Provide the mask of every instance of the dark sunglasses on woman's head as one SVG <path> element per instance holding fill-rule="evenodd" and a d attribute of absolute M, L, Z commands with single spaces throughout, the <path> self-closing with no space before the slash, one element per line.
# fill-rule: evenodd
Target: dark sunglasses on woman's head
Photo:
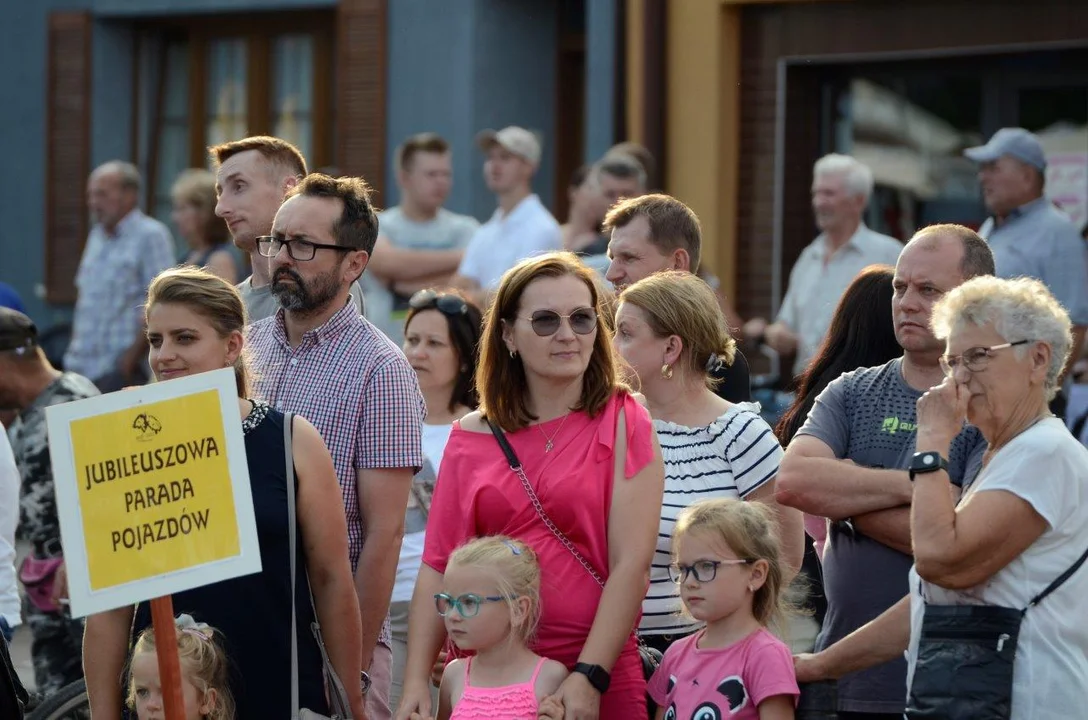
<path fill-rule="evenodd" d="M 445 314 L 455 316 L 466 314 L 468 310 L 468 304 L 464 299 L 454 294 L 446 293 L 440 293 L 430 288 L 416 292 L 409 300 L 409 307 L 415 310 L 436 309 Z"/>
<path fill-rule="evenodd" d="M 534 331 L 538 336 L 545 337 L 553 335 L 559 331 L 563 319 L 567 320 L 573 332 L 582 335 L 587 335 L 592 333 L 596 327 L 598 319 L 595 311 L 590 308 L 580 308 L 565 316 L 552 310 L 536 310 L 529 318 L 523 318 L 530 322 Z"/>

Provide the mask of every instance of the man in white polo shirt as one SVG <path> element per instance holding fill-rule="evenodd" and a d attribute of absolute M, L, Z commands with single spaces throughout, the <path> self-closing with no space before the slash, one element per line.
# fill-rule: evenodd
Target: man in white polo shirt
<path fill-rule="evenodd" d="M 531 190 L 531 180 L 539 165 L 541 154 L 540 142 L 534 134 L 521 127 L 511 126 L 498 131 L 485 130 L 477 136 L 477 144 L 487 154 L 483 172 L 488 187 L 497 197 L 498 207 L 488 222 L 478 229 L 467 247 L 464 257 L 451 284 L 465 292 L 483 308 L 490 292 L 496 289 L 504 272 L 523 259 L 536 254 L 561 249 L 560 225 Z"/>

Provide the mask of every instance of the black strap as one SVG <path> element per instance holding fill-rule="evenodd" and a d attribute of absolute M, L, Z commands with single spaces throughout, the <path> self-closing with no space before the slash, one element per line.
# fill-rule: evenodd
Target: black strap
<path fill-rule="evenodd" d="M 511 469 L 516 471 L 521 465 L 520 461 L 509 443 L 502 430 L 488 419 L 484 419 L 501 448 Z"/>
<path fill-rule="evenodd" d="M 1036 605 L 1066 582 L 1084 563 L 1088 558 L 1088 550 L 1086 550 L 1075 563 L 1038 595 L 1030 601 L 1026 610 Z"/>

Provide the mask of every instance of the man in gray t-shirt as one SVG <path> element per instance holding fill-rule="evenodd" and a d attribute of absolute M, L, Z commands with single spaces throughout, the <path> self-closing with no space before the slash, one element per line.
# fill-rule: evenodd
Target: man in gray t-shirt
<path fill-rule="evenodd" d="M 824 587 L 829 607 L 816 650 L 825 648 L 881 614 L 908 593 L 907 576 L 912 563 L 909 513 L 913 487 L 906 470 L 915 451 L 916 402 L 925 391 L 944 380 L 939 360 L 945 346 L 929 330 L 930 312 L 940 297 L 969 278 L 993 272 L 993 258 L 984 240 L 963 226 L 944 225 L 923 229 L 905 246 L 896 266 L 892 309 L 896 336 L 905 354 L 880 367 L 859 369 L 834 380 L 818 397 L 803 427 L 788 447 L 777 478 L 778 502 L 832 520 L 824 557 Z M 841 718 L 901 718 L 906 700 L 906 663 L 899 660 L 839 679 L 839 708 Z M 966 426 L 951 446 L 949 474 L 958 486 L 969 484 L 979 470 L 986 443 L 976 428 Z"/>
<path fill-rule="evenodd" d="M 379 214 L 379 236 L 366 272 L 362 279 L 367 305 L 366 317 L 399 346 L 403 341 L 403 326 L 410 296 L 420 289 L 446 286 L 462 261 L 465 249 L 480 225 L 473 217 L 454 213 L 442 207 L 450 192 L 452 173 L 450 150 L 445 140 L 432 133 L 423 133 L 407 139 L 396 151 L 397 182 L 401 193 L 401 203 Z"/>

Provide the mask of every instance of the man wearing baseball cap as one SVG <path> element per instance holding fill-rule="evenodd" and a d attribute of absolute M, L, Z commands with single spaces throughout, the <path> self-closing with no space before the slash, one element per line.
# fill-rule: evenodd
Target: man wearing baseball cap
<path fill-rule="evenodd" d="M 1038 136 L 1022 128 L 1002 128 L 996 132 L 986 145 L 966 149 L 963 155 L 979 164 L 979 178 L 986 207 L 992 215 L 982 225 L 978 233 L 988 241 L 994 254 L 997 276 L 1005 278 L 1028 276 L 1041 280 L 1067 310 L 1074 324 L 1074 350 L 1070 357 L 1071 364 L 1079 358 L 1088 320 L 1088 250 L 1079 232 L 1066 215 L 1056 208 L 1044 195 L 1047 160 Z M 1064 400 L 1059 396 L 1051 408 L 1059 415 L 1064 409 Z"/>
<path fill-rule="evenodd" d="M 38 332 L 30 318 L 18 311 L 0 307 L 0 411 L 14 411 L 19 413 L 8 432 L 15 460 L 21 479 L 19 533 L 30 542 L 32 556 L 39 560 L 63 557 L 46 421 L 46 407 L 98 395 L 99 391 L 86 377 L 69 372 L 60 372 L 52 366 L 38 343 Z M 83 620 L 73 618 L 58 606 L 46 608 L 29 601 L 24 606 L 26 620 L 32 635 L 32 652 L 36 690 L 47 697 L 83 676 L 81 657 Z M 64 571 L 63 565 L 55 572 L 54 599 L 66 597 Z"/>
<path fill-rule="evenodd" d="M 477 135 L 477 144 L 486 155 L 484 174 L 488 187 L 497 197 L 498 207 L 488 222 L 478 229 L 466 249 L 464 257 L 451 284 L 467 293 L 482 306 L 486 303 L 487 294 L 496 288 L 504 272 L 526 257 L 561 249 L 560 225 L 531 190 L 531 180 L 539 165 L 542 153 L 540 140 L 531 131 L 515 126 L 510 126 L 498 131 L 486 130 Z"/>

